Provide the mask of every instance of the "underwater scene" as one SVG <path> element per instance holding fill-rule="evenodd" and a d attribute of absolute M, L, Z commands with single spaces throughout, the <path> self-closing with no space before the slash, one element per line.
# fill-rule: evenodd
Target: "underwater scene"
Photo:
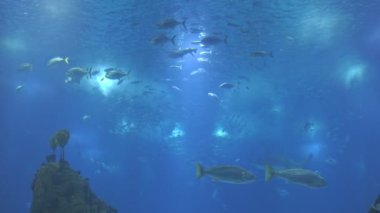
<path fill-rule="evenodd" d="M 0 134 L 0 212 L 65 213 L 78 212 L 199 213 L 229 213 L 276 212 L 335 213 L 380 212 L 380 33 L 380 0 L 357 1 L 353 0 L 144 0 L 63 0 L 1 0 L 0 5 Z"/>

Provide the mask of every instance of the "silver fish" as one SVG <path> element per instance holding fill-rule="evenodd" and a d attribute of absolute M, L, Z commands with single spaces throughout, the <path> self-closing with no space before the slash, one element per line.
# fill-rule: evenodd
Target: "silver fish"
<path fill-rule="evenodd" d="M 63 57 L 55 57 L 49 60 L 47 65 L 50 66 L 57 63 L 63 62 L 67 64 L 69 64 L 69 57 L 61 58 Z"/>
<path fill-rule="evenodd" d="M 162 20 L 161 22 L 157 23 L 157 27 L 160 29 L 172 29 L 179 25 L 182 25 L 186 31 L 187 28 L 186 25 L 186 20 L 185 18 L 182 22 L 175 20 L 177 19 L 171 18 L 167 18 L 169 19 Z"/>
<path fill-rule="evenodd" d="M 294 183 L 299 184 L 310 187 L 317 188 L 323 187 L 327 185 L 327 181 L 321 176 L 315 172 L 310 170 L 304 169 L 287 169 L 279 170 L 275 171 L 271 166 L 266 166 L 265 171 L 265 181 L 267 181 L 271 180 L 274 176 L 277 176 L 285 179 L 289 181 Z"/>
<path fill-rule="evenodd" d="M 236 184 L 244 184 L 254 182 L 256 179 L 254 175 L 249 171 L 241 167 L 237 166 L 226 165 L 224 166 L 218 166 L 205 169 L 201 164 L 196 164 L 196 177 L 199 178 L 206 176 L 210 176 L 213 180 L 227 183 Z"/>

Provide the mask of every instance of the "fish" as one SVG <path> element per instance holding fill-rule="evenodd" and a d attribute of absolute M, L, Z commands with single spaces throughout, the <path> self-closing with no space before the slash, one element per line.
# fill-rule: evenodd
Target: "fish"
<path fill-rule="evenodd" d="M 208 50 L 210 51 L 202 51 L 198 54 L 203 55 L 211 55 L 212 54 L 212 50 Z"/>
<path fill-rule="evenodd" d="M 369 213 L 379 213 L 380 211 L 380 194 L 376 199 L 375 201 L 370 208 Z"/>
<path fill-rule="evenodd" d="M 194 41 L 191 43 L 195 44 L 199 43 L 205 46 L 209 46 L 216 45 L 222 43 L 226 43 L 227 45 L 227 39 L 228 37 L 226 36 L 223 38 L 219 36 L 213 35 L 208 35 L 210 36 L 206 36 L 199 41 Z"/>
<path fill-rule="evenodd" d="M 83 115 L 82 118 L 83 121 L 89 120 L 91 117 L 90 115 Z"/>
<path fill-rule="evenodd" d="M 90 68 L 89 73 L 90 74 L 90 78 L 93 76 L 95 76 L 100 73 L 100 70 L 96 69 L 97 70 L 92 70 L 94 69 Z"/>
<path fill-rule="evenodd" d="M 29 63 L 23 63 L 19 65 L 18 70 L 20 72 L 25 72 L 32 71 L 33 67 L 33 65 Z"/>
<path fill-rule="evenodd" d="M 199 68 L 195 70 L 190 73 L 190 75 L 193 75 L 191 76 L 196 75 L 201 73 L 205 73 L 206 72 L 204 68 Z"/>
<path fill-rule="evenodd" d="M 380 212 L 380 204 L 378 203 L 379 204 L 374 204 L 371 209 L 372 211 L 372 209 L 376 211 L 374 212 Z"/>
<path fill-rule="evenodd" d="M 171 58 L 181 58 L 188 54 L 191 54 L 193 57 L 195 52 L 196 54 L 197 50 L 196 48 L 184 48 L 186 49 L 181 49 L 174 51 L 171 52 L 167 55 Z"/>
<path fill-rule="evenodd" d="M 186 20 L 185 18 L 182 22 L 175 20 L 177 19 L 171 18 L 167 18 L 169 19 L 162 20 L 161 22 L 157 23 L 157 27 L 160 29 L 172 29 L 178 26 L 178 25 L 182 25 L 186 31 L 187 29 L 186 24 Z"/>
<path fill-rule="evenodd" d="M 22 85 L 18 85 L 15 90 L 16 90 L 16 93 L 22 92 L 20 91 L 25 87 Z"/>
<path fill-rule="evenodd" d="M 235 87 L 235 85 L 231 83 L 224 82 L 220 84 L 219 87 L 220 88 L 226 89 L 230 89 L 234 87 Z"/>
<path fill-rule="evenodd" d="M 128 72 L 127 72 L 114 68 L 108 68 L 106 69 L 105 70 L 106 74 L 101 80 L 101 81 L 105 79 L 103 78 L 107 78 L 113 80 L 118 80 L 117 86 L 118 85 L 120 85 L 125 79 L 125 77 L 128 77 L 131 71 L 130 69 Z"/>
<path fill-rule="evenodd" d="M 267 182 L 271 180 L 274 176 L 277 176 L 285 179 L 291 182 L 309 187 L 315 188 L 319 188 L 323 187 L 327 185 L 327 181 L 320 175 L 313 171 L 305 169 L 298 168 L 288 169 L 279 170 L 275 171 L 271 166 L 267 165 L 265 168 L 265 181 Z"/>
<path fill-rule="evenodd" d="M 203 32 L 205 30 L 204 27 L 192 27 L 189 29 L 190 33 L 194 34 L 198 34 Z"/>
<path fill-rule="evenodd" d="M 208 92 L 207 95 L 210 96 L 210 97 L 215 99 L 219 101 L 220 102 L 222 102 L 218 96 L 214 93 L 210 92 Z"/>
<path fill-rule="evenodd" d="M 208 58 L 200 57 L 196 59 L 198 60 L 196 61 L 201 62 L 210 62 L 210 60 Z"/>
<path fill-rule="evenodd" d="M 178 70 L 182 70 L 183 66 L 182 68 L 182 65 L 170 65 L 169 68 L 178 69 Z"/>
<path fill-rule="evenodd" d="M 199 179 L 205 176 L 210 176 L 213 180 L 226 183 L 237 184 L 245 184 L 255 182 L 256 178 L 251 172 L 239 166 L 225 165 L 220 166 L 212 167 L 206 169 L 200 164 L 198 163 L 194 166 L 196 166 L 196 177 Z"/>
<path fill-rule="evenodd" d="M 172 88 L 177 91 L 182 92 L 182 88 L 181 90 L 178 86 L 173 85 Z"/>
<path fill-rule="evenodd" d="M 69 57 L 61 58 L 63 57 L 55 57 L 49 60 L 47 65 L 50 66 L 54 64 L 63 62 L 67 64 L 69 64 Z"/>
<path fill-rule="evenodd" d="M 251 52 L 251 56 L 254 57 L 273 57 L 273 55 L 271 51 L 266 51 L 260 50 L 262 51 L 255 51 Z"/>
<path fill-rule="evenodd" d="M 227 22 L 227 26 L 234 27 L 241 27 L 241 25 L 231 22 Z"/>
<path fill-rule="evenodd" d="M 80 82 L 84 76 L 89 75 L 91 70 L 86 69 L 79 67 L 73 67 L 66 71 L 66 76 L 65 83 L 76 83 L 80 84 Z"/>
<path fill-rule="evenodd" d="M 157 36 L 153 38 L 152 38 L 150 42 L 155 45 L 161 45 L 166 43 L 170 41 L 173 45 L 176 45 L 175 41 L 176 35 L 175 35 L 170 38 L 168 37 L 164 34 L 161 34 Z"/>

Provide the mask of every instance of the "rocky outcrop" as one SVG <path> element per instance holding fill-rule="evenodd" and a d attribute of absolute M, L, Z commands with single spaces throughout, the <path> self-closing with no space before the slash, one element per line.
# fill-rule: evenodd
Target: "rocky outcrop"
<path fill-rule="evenodd" d="M 31 213 L 116 213 L 117 211 L 98 198 L 91 190 L 88 179 L 81 177 L 80 173 L 71 169 L 69 163 L 63 160 L 59 162 L 55 162 L 52 160 L 48 160 L 48 163 L 41 165 L 36 174 L 32 185 L 33 197 L 31 208 Z"/>

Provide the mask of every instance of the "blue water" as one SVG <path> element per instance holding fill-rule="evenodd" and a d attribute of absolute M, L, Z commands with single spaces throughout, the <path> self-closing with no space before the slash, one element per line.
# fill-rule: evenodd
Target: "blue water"
<path fill-rule="evenodd" d="M 0 175 L 0 212 L 28 212 L 32 198 L 31 184 L 36 170 L 50 152 L 49 139 L 58 130 L 65 128 L 71 131 L 71 138 L 66 148 L 66 158 L 74 168 L 90 179 L 91 187 L 99 197 L 121 212 L 220 212 L 237 213 L 260 212 L 366 212 L 380 191 L 379 152 L 380 92 L 380 26 L 379 17 L 380 1 L 328 0 L 219 1 L 205 0 L 201 1 L 173 0 L 158 1 L 20 0 L 1 0 L 0 5 L 0 100 L 1 106 Z M 327 187 L 312 189 L 276 178 L 265 183 L 263 166 L 267 164 L 280 168 L 301 167 L 315 171 L 328 181 Z M 196 179 L 194 166 L 197 161 L 208 167 L 222 165 L 234 165 L 246 168 L 258 177 L 255 183 L 239 185 L 217 182 L 208 177 Z M 99 69 L 100 73 L 92 78 L 84 77 L 79 84 L 65 84 L 65 71 L 74 66 Z M 103 79 L 104 69 L 111 67 L 132 71 L 119 86 L 116 80 Z M 216 35 L 228 41 L 209 47 L 202 47 L 191 42 L 199 40 L 206 35 Z M 156 24 L 168 18 L 174 18 L 180 22 L 185 21 L 187 30 L 181 25 L 169 30 L 159 30 Z M 167 54 L 176 48 L 198 48 L 197 53 L 177 59 L 170 58 Z M 153 45 L 149 40 L 162 33 L 170 37 L 176 35 L 175 44 Z M 69 65 L 63 63 L 47 66 L 48 60 L 56 56 L 69 57 Z M 17 71 L 21 63 L 32 63 L 33 70 L 25 72 Z M 252 57 L 251 53 L 257 51 L 271 51 L 274 56 Z M 218 88 L 223 81 L 236 85 L 231 89 Z M 206 71 L 191 75 L 199 67 Z M 219 99 L 209 96 L 209 92 L 216 94 Z M 182 70 L 169 67 L 182 65 Z M 19 85 L 24 87 L 16 92 Z"/>

